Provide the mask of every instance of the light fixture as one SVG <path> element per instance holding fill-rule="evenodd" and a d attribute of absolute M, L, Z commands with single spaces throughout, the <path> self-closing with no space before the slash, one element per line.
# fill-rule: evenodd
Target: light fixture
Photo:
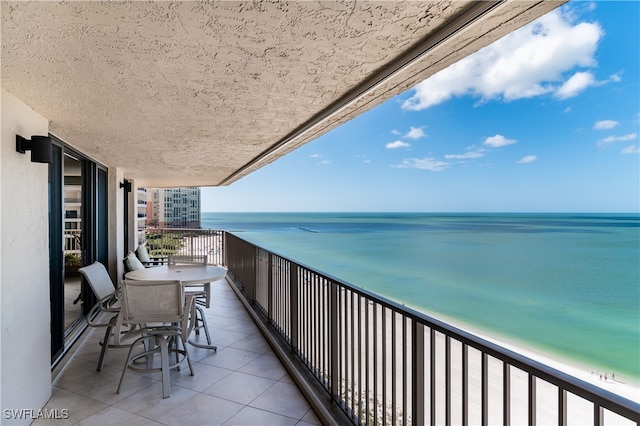
<path fill-rule="evenodd" d="M 29 149 L 31 152 L 31 161 L 41 163 L 52 163 L 52 144 L 50 136 L 32 136 L 30 141 L 19 135 L 16 135 L 16 151 L 20 153 L 25 154 Z"/>

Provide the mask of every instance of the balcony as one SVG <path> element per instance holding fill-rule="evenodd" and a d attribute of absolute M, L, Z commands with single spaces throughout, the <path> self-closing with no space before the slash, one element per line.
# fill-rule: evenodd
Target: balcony
<path fill-rule="evenodd" d="M 210 230 L 147 230 L 147 242 L 157 242 L 156 254 L 180 253 L 209 254 L 209 263 L 225 264 L 230 270 L 227 279 L 214 284 L 213 306 L 207 314 L 211 333 L 219 349 L 217 353 L 195 348 L 190 351 L 196 363 L 194 377 L 179 371 L 172 376 L 172 397 L 162 401 L 159 377 L 130 375 L 122 395 L 114 394 L 126 351 L 112 352 L 105 372 L 95 372 L 99 349 L 98 336 L 91 333 L 84 338 L 54 381 L 55 393 L 46 408 L 95 407 L 80 415 L 90 423 L 100 423 L 100 415 L 121 416 L 124 422 L 152 419 L 167 424 L 254 424 L 249 416 L 256 414 L 255 424 L 269 424 L 272 415 L 285 422 L 319 424 L 558 424 L 603 425 L 640 423 L 640 404 L 607 391 L 459 329 L 256 246 L 230 233 Z"/>

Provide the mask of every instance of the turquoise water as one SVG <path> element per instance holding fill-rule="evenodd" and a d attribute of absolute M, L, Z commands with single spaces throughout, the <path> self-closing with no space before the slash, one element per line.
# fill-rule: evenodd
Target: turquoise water
<path fill-rule="evenodd" d="M 497 337 L 503 337 L 594 369 L 614 372 L 618 378 L 640 379 L 640 219 L 639 215 L 585 214 L 513 214 L 315 213 L 203 213 L 203 228 L 228 230 L 267 249 L 416 309 L 445 316 L 473 326 Z"/>

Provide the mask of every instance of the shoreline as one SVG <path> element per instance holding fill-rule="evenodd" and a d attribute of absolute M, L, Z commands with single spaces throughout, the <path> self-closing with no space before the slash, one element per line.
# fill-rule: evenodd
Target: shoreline
<path fill-rule="evenodd" d="M 577 361 L 569 359 L 528 346 L 524 343 L 501 336 L 492 335 L 491 332 L 443 315 L 438 313 L 412 307 L 412 308 L 429 316 L 449 324 L 459 329 L 472 334 L 552 368 L 639 404 L 640 402 L 640 379 L 626 378 L 621 379 L 617 375 L 613 380 L 611 376 L 612 372 L 599 371 L 584 365 Z"/>

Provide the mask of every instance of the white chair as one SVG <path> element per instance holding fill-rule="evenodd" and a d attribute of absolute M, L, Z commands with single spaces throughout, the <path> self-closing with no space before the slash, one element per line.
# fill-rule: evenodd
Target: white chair
<path fill-rule="evenodd" d="M 211 283 L 206 283 L 200 286 L 188 286 L 185 290 L 187 295 L 195 297 L 196 308 L 197 312 L 195 328 L 196 335 L 199 335 L 199 330 L 204 329 L 205 335 L 208 345 L 211 345 L 211 340 L 205 314 L 203 307 L 208 308 L 210 307 L 211 290 L 210 292 Z M 196 264 L 207 265 L 208 258 L 207 255 L 168 255 L 168 266 L 184 264 Z"/>
<path fill-rule="evenodd" d="M 89 284 L 98 301 L 91 309 L 86 317 L 89 327 L 105 328 L 105 334 L 103 339 L 100 343 L 102 347 L 98 362 L 97 371 L 101 371 L 104 365 L 106 354 L 108 348 L 116 348 L 129 347 L 131 340 L 126 337 L 131 330 L 128 326 L 123 326 L 120 314 L 121 307 L 119 299 L 121 293 L 114 285 L 104 265 L 98 262 L 94 262 L 93 264 L 80 268 L 79 271 Z"/>
<path fill-rule="evenodd" d="M 163 398 L 170 397 L 170 370 L 179 368 L 185 364 L 189 366 L 190 373 L 193 377 L 193 371 L 186 345 L 188 337 L 191 331 L 195 314 L 193 297 L 185 297 L 184 286 L 178 281 L 146 281 L 124 280 L 122 284 L 122 312 L 123 322 L 137 328 L 135 332 L 139 336 L 132 344 L 120 380 L 117 391 L 119 395 L 125 373 L 129 370 L 141 373 L 162 372 Z M 142 352 L 133 353 L 140 343 L 145 347 Z M 159 366 L 154 362 L 155 354 L 160 354 Z M 146 359 L 146 365 L 139 362 Z"/>

